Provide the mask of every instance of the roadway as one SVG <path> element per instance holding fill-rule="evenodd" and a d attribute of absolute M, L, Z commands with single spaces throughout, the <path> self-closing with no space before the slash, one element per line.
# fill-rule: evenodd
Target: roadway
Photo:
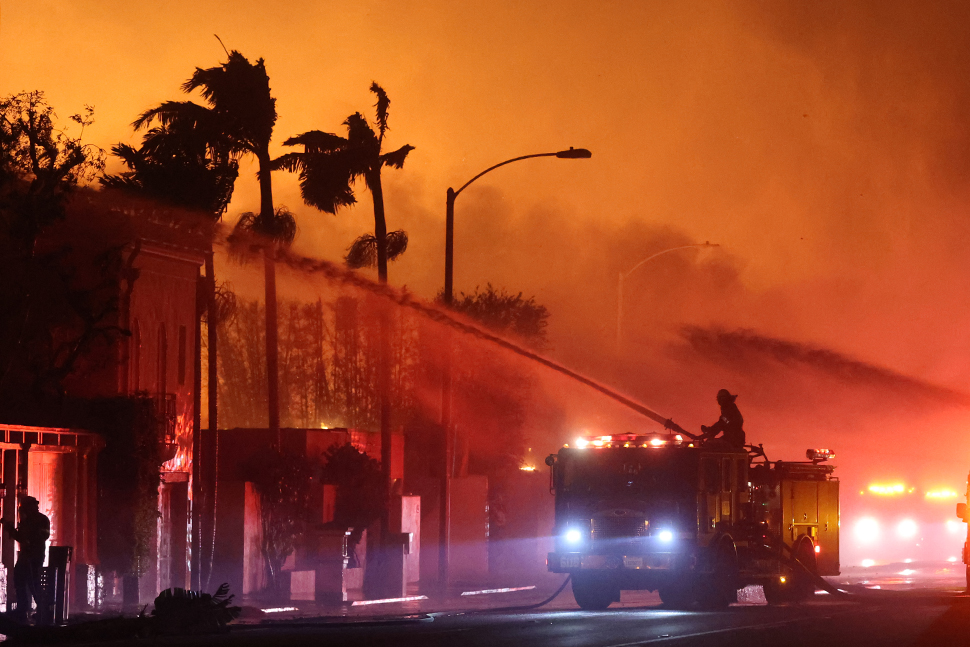
<path fill-rule="evenodd" d="M 631 647 L 643 645 L 759 647 L 771 645 L 825 647 L 970 645 L 970 601 L 953 569 L 904 565 L 890 568 L 882 572 L 858 571 L 837 579 L 852 595 L 844 598 L 821 594 L 805 604 L 767 607 L 757 587 L 746 589 L 738 604 L 719 612 L 687 612 L 664 610 L 655 594 L 626 592 L 621 603 L 603 613 L 578 611 L 568 589 L 551 604 L 537 610 L 499 611 L 480 606 L 436 612 L 408 614 L 405 605 L 378 615 L 331 618 L 295 618 L 270 625 L 253 624 L 234 627 L 228 635 L 175 641 L 170 644 L 244 646 L 280 645 L 432 647 L 448 645 L 475 646 L 520 645 L 527 647 Z M 514 595 L 502 599 L 507 603 L 526 598 Z"/>

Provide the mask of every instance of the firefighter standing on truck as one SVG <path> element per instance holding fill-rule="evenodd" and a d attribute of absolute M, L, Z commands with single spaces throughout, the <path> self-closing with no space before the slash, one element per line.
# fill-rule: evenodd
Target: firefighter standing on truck
<path fill-rule="evenodd" d="M 745 442 L 745 433 L 743 429 L 743 418 L 735 402 L 738 396 L 731 394 L 727 389 L 722 389 L 717 392 L 716 400 L 721 408 L 721 415 L 717 422 L 710 426 L 701 426 L 703 440 L 712 440 L 716 438 L 718 433 L 724 434 L 720 438 L 728 444 L 738 449 L 743 449 Z"/>

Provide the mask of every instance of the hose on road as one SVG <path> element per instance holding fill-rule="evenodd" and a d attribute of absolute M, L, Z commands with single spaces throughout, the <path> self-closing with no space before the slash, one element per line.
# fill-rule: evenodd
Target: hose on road
<path fill-rule="evenodd" d="M 816 588 L 823 590 L 834 596 L 841 597 L 851 597 L 851 594 L 836 587 L 831 584 L 821 576 L 811 570 L 792 554 L 792 547 L 782 543 L 783 550 L 788 552 L 790 556 L 780 555 L 779 557 L 781 561 L 800 573 L 809 578 L 814 582 Z M 772 549 L 770 546 L 764 545 L 765 548 Z"/>
<path fill-rule="evenodd" d="M 567 577 L 556 591 L 549 597 L 541 602 L 529 605 L 514 606 L 497 608 L 491 608 L 480 611 L 489 613 L 496 612 L 506 612 L 531 610 L 539 608 L 551 602 L 560 595 L 570 581 L 571 579 L 571 575 L 567 575 Z"/>

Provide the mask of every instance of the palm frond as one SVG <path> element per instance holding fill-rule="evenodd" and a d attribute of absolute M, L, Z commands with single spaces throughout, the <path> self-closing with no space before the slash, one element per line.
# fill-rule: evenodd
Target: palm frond
<path fill-rule="evenodd" d="M 352 269 L 377 266 L 378 246 L 376 237 L 371 234 L 364 234 L 357 238 L 348 249 L 344 262 Z M 401 256 L 406 250 L 408 243 L 408 234 L 402 230 L 387 233 L 385 240 L 387 260 L 392 261 Z"/>
<path fill-rule="evenodd" d="M 388 123 L 388 110 L 390 101 L 388 96 L 384 89 L 374 81 L 369 89 L 377 96 L 377 101 L 375 105 L 376 111 L 377 122 L 379 130 L 379 139 L 383 140 L 386 131 L 389 130 Z"/>
<path fill-rule="evenodd" d="M 253 223 L 259 215 L 253 212 L 244 212 L 234 226 L 232 232 L 226 239 L 226 251 L 230 259 L 240 263 L 245 263 L 251 261 L 260 256 L 266 242 L 255 233 Z"/>
<path fill-rule="evenodd" d="M 134 169 L 143 158 L 143 155 L 136 149 L 128 144 L 120 143 L 111 148 L 112 154 L 121 159 L 123 163 L 131 169 Z"/>
<path fill-rule="evenodd" d="M 367 169 L 365 161 L 358 151 L 351 149 L 347 149 L 331 153 L 302 154 L 302 163 L 303 168 L 300 172 L 301 195 L 306 203 L 328 213 L 335 213 L 340 207 L 353 205 L 357 202 L 353 192 L 353 185 L 357 177 L 365 173 Z"/>
<path fill-rule="evenodd" d="M 338 135 L 317 130 L 312 130 L 290 138 L 284 141 L 285 146 L 303 145 L 306 153 L 332 152 L 340 149 L 346 147 L 348 143 L 347 139 Z"/>
<path fill-rule="evenodd" d="M 375 157 L 379 155 L 380 149 L 380 141 L 370 125 L 362 114 L 357 112 L 347 118 L 344 123 L 348 130 L 348 147 L 364 151 L 371 151 Z"/>
<path fill-rule="evenodd" d="M 357 238 L 348 249 L 345 259 L 345 263 L 352 269 L 358 269 L 366 267 L 374 267 L 377 262 L 377 242 L 375 236 L 371 234 L 364 234 Z"/>
<path fill-rule="evenodd" d="M 142 113 L 132 124 L 136 131 L 155 122 L 165 126 L 176 125 L 187 128 L 202 127 L 210 117 L 210 109 L 190 101 L 167 101 Z"/>
<path fill-rule="evenodd" d="M 263 59 L 258 59 L 254 64 L 236 50 L 231 50 L 227 63 L 211 68 L 197 68 L 190 79 L 183 84 L 182 88 L 186 93 L 199 90 L 214 112 L 221 116 L 224 128 L 240 143 L 244 143 L 249 151 L 256 152 L 267 145 L 272 136 L 272 131 L 278 116 L 275 107 L 276 100 L 271 93 Z"/>
<path fill-rule="evenodd" d="M 104 187 L 110 189 L 117 189 L 129 192 L 135 192 L 139 191 L 143 188 L 141 182 L 137 179 L 128 174 L 121 174 L 117 175 L 104 175 L 99 179 L 99 183 Z"/>
<path fill-rule="evenodd" d="M 389 232 L 386 236 L 386 252 L 388 261 L 392 261 L 399 257 L 406 251 L 408 243 L 408 236 L 406 232 L 402 230 Z"/>
<path fill-rule="evenodd" d="M 239 234 L 240 242 L 260 244 L 258 240 L 248 240 L 249 235 L 263 239 L 262 244 L 270 243 L 285 246 L 291 244 L 297 232 L 296 220 L 294 214 L 285 207 L 280 205 L 270 216 L 265 216 L 261 213 L 247 212 L 242 214 L 234 227 L 232 236 Z"/>
<path fill-rule="evenodd" d="M 290 172 L 301 172 L 305 170 L 306 164 L 306 153 L 287 153 L 272 160 L 270 168 L 273 170 L 284 170 Z"/>
<path fill-rule="evenodd" d="M 381 155 L 381 164 L 384 166 L 388 166 L 400 169 L 403 167 L 405 160 L 410 152 L 416 148 L 410 145 L 406 145 L 397 150 Z"/>

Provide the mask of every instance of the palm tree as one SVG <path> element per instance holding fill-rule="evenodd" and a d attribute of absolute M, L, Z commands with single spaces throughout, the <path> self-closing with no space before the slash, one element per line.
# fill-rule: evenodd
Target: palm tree
<path fill-rule="evenodd" d="M 273 167 L 299 173 L 302 198 L 306 203 L 328 213 L 334 213 L 342 206 L 353 205 L 356 201 L 352 186 L 362 177 L 373 198 L 375 227 L 373 235 L 366 234 L 358 238 L 349 249 L 346 260 L 351 267 L 377 266 L 379 282 L 387 283 L 387 263 L 405 252 L 408 240 L 405 231 L 387 232 L 381 173 L 384 167 L 402 168 L 407 156 L 414 147 L 407 145 L 388 153 L 381 153 L 388 126 L 389 99 L 383 88 L 374 81 L 369 89 L 376 95 L 376 132 L 361 113 L 355 113 L 345 120 L 347 137 L 320 131 L 309 131 L 285 141 L 284 146 L 303 145 L 304 152 L 286 154 L 274 161 Z M 382 490 L 381 539 L 384 544 L 388 541 L 391 482 L 390 470 L 391 454 L 390 409 L 389 385 L 390 379 L 390 355 L 387 317 L 380 316 L 379 374 Z M 390 568 L 377 564 L 367 581 L 381 587 L 372 577 L 376 574 L 390 574 Z M 392 583 L 381 578 L 383 585 Z"/>
<path fill-rule="evenodd" d="M 269 147 L 277 116 L 274 98 L 271 93 L 263 58 L 258 59 L 254 65 L 237 50 L 229 51 L 227 63 L 211 68 L 198 68 L 182 87 L 183 92 L 200 91 L 207 104 L 203 106 L 189 101 L 168 101 L 143 113 L 133 124 L 137 129 L 157 123 L 166 128 L 197 131 L 199 135 L 218 155 L 236 159 L 246 155 L 253 155 L 258 163 L 258 178 L 260 186 L 260 211 L 255 223 L 269 225 L 275 221 L 276 215 L 273 204 Z M 268 395 L 268 415 L 270 431 L 279 436 L 279 425 L 277 315 L 274 246 L 266 246 L 264 256 L 266 307 L 266 344 Z M 267 234 L 271 239 L 274 233 L 267 230 Z"/>
<path fill-rule="evenodd" d="M 214 221 L 220 220 L 230 202 L 238 172 L 238 162 L 230 157 L 218 156 L 198 131 L 181 132 L 168 127 L 160 126 L 151 129 L 146 133 L 139 149 L 122 143 L 112 147 L 112 153 L 124 163 L 128 170 L 115 175 L 105 175 L 99 180 L 103 186 L 143 196 L 209 216 Z"/>
<path fill-rule="evenodd" d="M 387 263 L 401 255 L 407 247 L 407 234 L 403 231 L 387 232 L 381 174 L 383 167 L 402 168 L 408 154 L 415 147 L 406 145 L 392 152 L 382 153 L 382 148 L 388 128 L 388 111 L 390 100 L 381 86 L 374 82 L 369 89 L 377 95 L 376 112 L 377 133 L 361 113 L 357 112 L 347 118 L 343 124 L 347 129 L 347 137 L 315 130 L 309 131 L 288 139 L 283 144 L 287 146 L 302 145 L 305 151 L 285 154 L 274 161 L 273 167 L 299 173 L 301 194 L 306 203 L 328 213 L 334 214 L 341 207 L 357 203 L 352 186 L 362 177 L 373 198 L 375 230 L 373 235 L 366 234 L 358 238 L 350 248 L 346 260 L 351 267 L 377 266 L 379 281 L 387 283 Z"/>

